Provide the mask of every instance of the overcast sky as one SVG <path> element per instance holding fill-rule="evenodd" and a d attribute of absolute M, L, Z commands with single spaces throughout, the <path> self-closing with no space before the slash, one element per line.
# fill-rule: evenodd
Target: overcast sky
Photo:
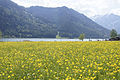
<path fill-rule="evenodd" d="M 38 6 L 51 7 L 55 7 L 66 6 L 75 10 L 79 12 L 84 14 L 89 17 L 96 15 L 101 15 L 108 14 L 112 13 L 120 15 L 120 0 L 11 0 L 13 1 L 20 5 L 25 6 L 23 7 Z"/>

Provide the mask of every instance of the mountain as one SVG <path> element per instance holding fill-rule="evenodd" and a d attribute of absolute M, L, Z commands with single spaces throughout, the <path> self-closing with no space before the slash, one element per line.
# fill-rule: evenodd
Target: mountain
<path fill-rule="evenodd" d="M 97 23 L 110 30 L 115 29 L 116 29 L 119 34 L 120 32 L 120 16 L 113 14 L 105 14 L 107 15 L 99 16 L 95 16 L 91 18 Z"/>
<path fill-rule="evenodd" d="M 55 26 L 52 24 L 45 22 L 41 19 L 36 18 L 29 13 L 28 13 L 24 7 L 19 6 L 13 2 L 9 0 L 0 0 L 0 30 L 2 31 L 3 37 L 29 37 L 27 38 L 32 37 L 49 37 L 51 38 L 56 36 L 57 32 Z"/>
<path fill-rule="evenodd" d="M 74 37 L 78 37 L 81 33 L 85 33 L 86 37 L 88 38 L 92 37 L 93 38 L 102 38 L 109 35 L 109 30 L 108 30 L 97 24 L 93 21 L 88 18 L 84 15 L 79 13 L 76 11 L 72 9 L 70 9 L 64 6 L 62 7 L 53 8 L 49 8 L 37 6 L 33 6 L 29 8 L 27 8 L 27 11 L 33 15 L 38 18 L 43 18 L 47 20 L 47 21 L 57 25 L 57 28 L 60 33 L 60 36 L 65 37 L 69 37 L 73 38 Z"/>
<path fill-rule="evenodd" d="M 108 30 L 97 24 L 93 21 L 85 16 L 86 15 L 81 14 L 76 11 L 72 9 L 70 9 L 64 6 L 65 7 L 51 8 L 41 7 L 37 6 L 28 8 L 23 8 L 25 7 L 20 6 L 13 2 L 9 0 L 0 0 L 0 30 L 2 31 L 3 37 L 15 37 L 30 38 L 28 37 L 35 38 L 55 38 L 58 32 L 59 32 L 61 37 L 65 37 L 74 38 L 78 37 L 81 33 L 85 33 L 87 39 L 88 38 L 101 38 L 108 37 L 109 35 L 109 30 Z"/>

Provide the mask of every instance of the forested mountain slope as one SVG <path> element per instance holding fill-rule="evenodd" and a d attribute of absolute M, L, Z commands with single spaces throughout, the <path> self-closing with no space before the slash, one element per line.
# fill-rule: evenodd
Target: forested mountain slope
<path fill-rule="evenodd" d="M 35 38 L 55 38 L 58 32 L 60 32 L 60 36 L 63 37 L 75 38 L 79 36 L 81 33 L 85 33 L 87 39 L 88 38 L 101 38 L 108 37 L 109 35 L 109 30 L 108 30 L 97 24 L 88 18 L 84 15 L 79 13 L 72 9 L 70 9 L 64 6 L 65 7 L 51 8 L 42 7 L 34 6 L 36 7 L 25 8 L 21 6 L 20 6 L 13 2 L 9 0 L 0 0 L 0 30 L 2 31 L 3 37 L 15 37 L 30 38 L 28 37 Z"/>

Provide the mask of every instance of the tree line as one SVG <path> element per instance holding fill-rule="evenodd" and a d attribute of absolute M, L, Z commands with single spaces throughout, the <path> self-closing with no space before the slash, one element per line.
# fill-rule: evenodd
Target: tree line
<path fill-rule="evenodd" d="M 118 36 L 119 37 L 120 37 L 120 33 L 119 35 L 115 29 L 112 29 L 110 33 L 110 38 L 114 38 Z M 80 36 L 78 38 L 83 41 L 85 37 L 85 34 L 84 33 L 80 34 Z M 57 33 L 56 38 L 61 38 L 59 34 L 59 31 L 58 34 Z M 0 38 L 2 38 L 2 31 L 0 29 Z"/>
<path fill-rule="evenodd" d="M 120 37 L 120 33 L 119 35 L 115 29 L 112 29 L 110 33 L 110 38 L 113 38 Z M 78 38 L 83 41 L 85 37 L 85 34 L 84 33 L 80 34 L 80 36 Z"/>

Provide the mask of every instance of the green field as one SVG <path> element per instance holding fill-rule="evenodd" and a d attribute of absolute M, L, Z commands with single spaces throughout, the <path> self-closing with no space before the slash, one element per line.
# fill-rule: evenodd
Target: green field
<path fill-rule="evenodd" d="M 0 42 L 0 80 L 120 80 L 120 42 L 98 41 L 100 42 Z"/>

